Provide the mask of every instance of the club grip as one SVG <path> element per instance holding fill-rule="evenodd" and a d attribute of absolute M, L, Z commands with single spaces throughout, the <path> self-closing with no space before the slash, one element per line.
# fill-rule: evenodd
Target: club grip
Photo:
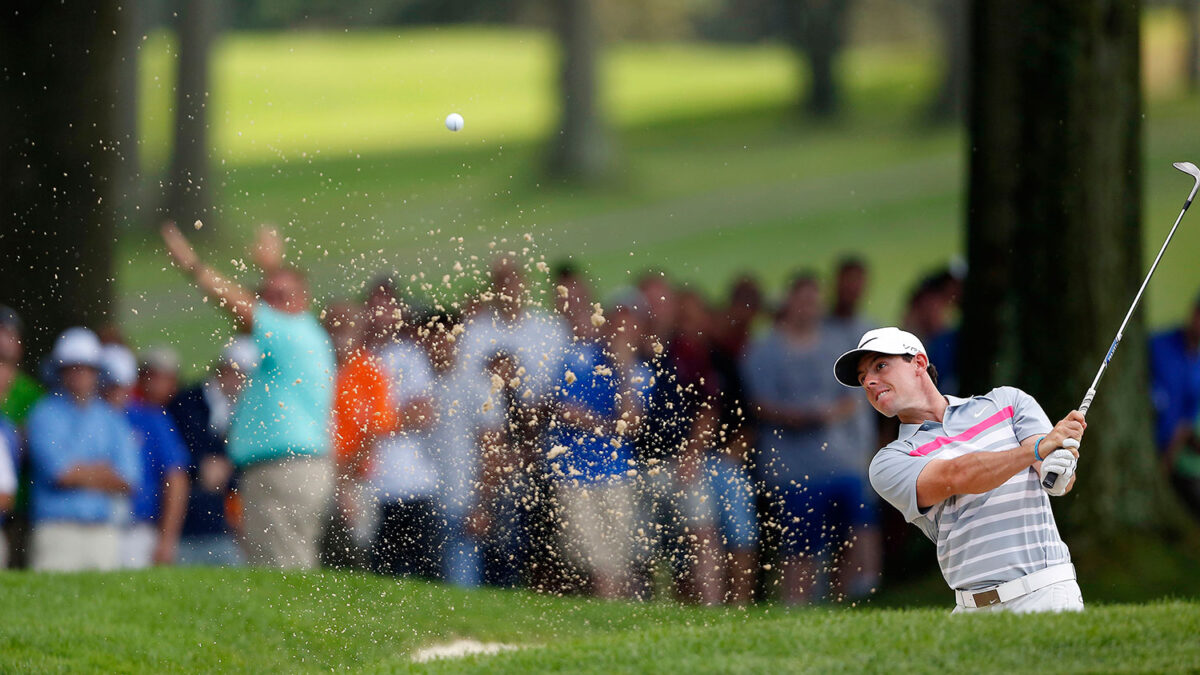
<path fill-rule="evenodd" d="M 1086 415 L 1091 405 L 1096 393 L 1095 387 L 1089 387 L 1081 404 L 1078 409 L 1081 414 Z M 1057 473 L 1052 472 L 1045 475 L 1042 484 L 1045 489 L 1052 489 L 1058 477 Z M 1114 349 L 1116 344 L 1114 341 Z"/>
<path fill-rule="evenodd" d="M 1086 416 L 1095 396 L 1096 392 L 1095 388 L 1089 388 L 1081 404 L 1078 409 L 1080 413 Z"/>

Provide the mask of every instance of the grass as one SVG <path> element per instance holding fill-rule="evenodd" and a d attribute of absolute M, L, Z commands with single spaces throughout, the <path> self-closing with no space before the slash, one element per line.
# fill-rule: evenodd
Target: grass
<path fill-rule="evenodd" d="M 63 575 L 6 572 L 0 578 L 0 672 L 104 671 L 109 672 L 307 672 L 348 668 L 365 671 L 461 672 L 486 667 L 489 672 L 682 672 L 929 671 L 1028 672 L 1051 666 L 1065 672 L 1194 670 L 1200 667 L 1200 603 L 1166 600 L 1144 605 L 1092 605 L 1084 615 L 947 617 L 949 608 L 896 610 L 828 608 L 788 611 L 775 607 L 709 610 L 658 603 L 636 604 L 544 596 L 521 591 L 461 590 L 439 585 L 341 573 L 285 573 L 256 570 L 157 569 L 143 572 Z M 411 665 L 414 650 L 460 638 L 505 642 L 530 647 L 515 653 Z"/>

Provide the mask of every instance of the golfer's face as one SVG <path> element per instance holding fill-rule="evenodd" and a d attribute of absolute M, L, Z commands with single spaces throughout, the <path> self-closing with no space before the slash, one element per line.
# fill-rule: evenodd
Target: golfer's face
<path fill-rule="evenodd" d="M 900 410 L 902 402 L 908 393 L 907 388 L 913 386 L 913 378 L 904 376 L 906 372 L 911 370 L 911 364 L 899 356 L 876 354 L 869 354 L 860 359 L 858 370 L 858 379 L 865 392 L 869 402 L 877 411 L 888 417 L 892 417 Z"/>

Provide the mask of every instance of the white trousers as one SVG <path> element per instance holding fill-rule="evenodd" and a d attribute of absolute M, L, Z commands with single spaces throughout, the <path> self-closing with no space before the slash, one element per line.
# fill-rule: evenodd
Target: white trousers
<path fill-rule="evenodd" d="M 987 612 L 1034 613 L 1047 612 L 1082 612 L 1084 608 L 1081 592 L 1075 580 L 1067 580 L 1053 584 L 1003 603 L 975 608 L 966 607 L 961 605 L 956 606 L 952 614 Z"/>
<path fill-rule="evenodd" d="M 128 569 L 139 569 L 151 566 L 154 552 L 158 542 L 158 531 L 153 523 L 136 523 L 123 530 L 121 534 L 120 545 L 120 567 Z"/>
<path fill-rule="evenodd" d="M 65 522 L 46 522 L 34 524 L 31 545 L 31 565 L 34 570 L 43 571 L 111 570 L 118 568 L 120 532 L 118 526 L 106 524 L 85 524 Z"/>

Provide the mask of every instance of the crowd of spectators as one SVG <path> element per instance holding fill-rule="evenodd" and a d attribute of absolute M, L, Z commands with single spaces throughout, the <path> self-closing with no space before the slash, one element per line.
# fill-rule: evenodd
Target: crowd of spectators
<path fill-rule="evenodd" d="M 166 347 L 133 354 L 113 327 L 67 329 L 33 377 L 20 369 L 22 323 L 13 311 L 0 307 L 0 513 L 11 514 L 12 563 L 48 570 L 106 569 L 164 564 L 345 568 L 436 579 L 463 586 L 492 585 L 632 598 L 667 593 L 686 602 L 740 604 L 771 597 L 789 604 L 866 598 L 879 586 L 889 539 L 908 531 L 886 520 L 865 476 L 870 458 L 895 430 L 830 374 L 835 357 L 876 324 L 861 312 L 869 271 L 860 259 L 843 259 L 829 283 L 809 272 L 796 275 L 772 305 L 752 276 L 737 278 L 720 304 L 654 270 L 601 303 L 584 274 L 568 264 L 554 270 L 544 294 L 511 252 L 494 257 L 485 290 L 450 307 L 414 305 L 387 276 L 368 283 L 361 297 L 335 300 L 313 311 L 304 273 L 285 264 L 280 238 L 265 229 L 254 248 L 263 281 L 253 292 L 202 263 L 180 231 L 168 225 L 162 233 L 174 264 L 231 316 L 230 337 L 201 380 L 181 389 L 179 359 Z M 1189 323 L 1150 342 L 1159 445 L 1178 489 L 1196 507 L 1200 472 L 1194 428 L 1200 400 L 1200 301 Z M 956 311 L 963 273 L 955 270 L 929 276 L 911 292 L 902 324 L 924 341 L 949 393 L 958 393 Z"/>

